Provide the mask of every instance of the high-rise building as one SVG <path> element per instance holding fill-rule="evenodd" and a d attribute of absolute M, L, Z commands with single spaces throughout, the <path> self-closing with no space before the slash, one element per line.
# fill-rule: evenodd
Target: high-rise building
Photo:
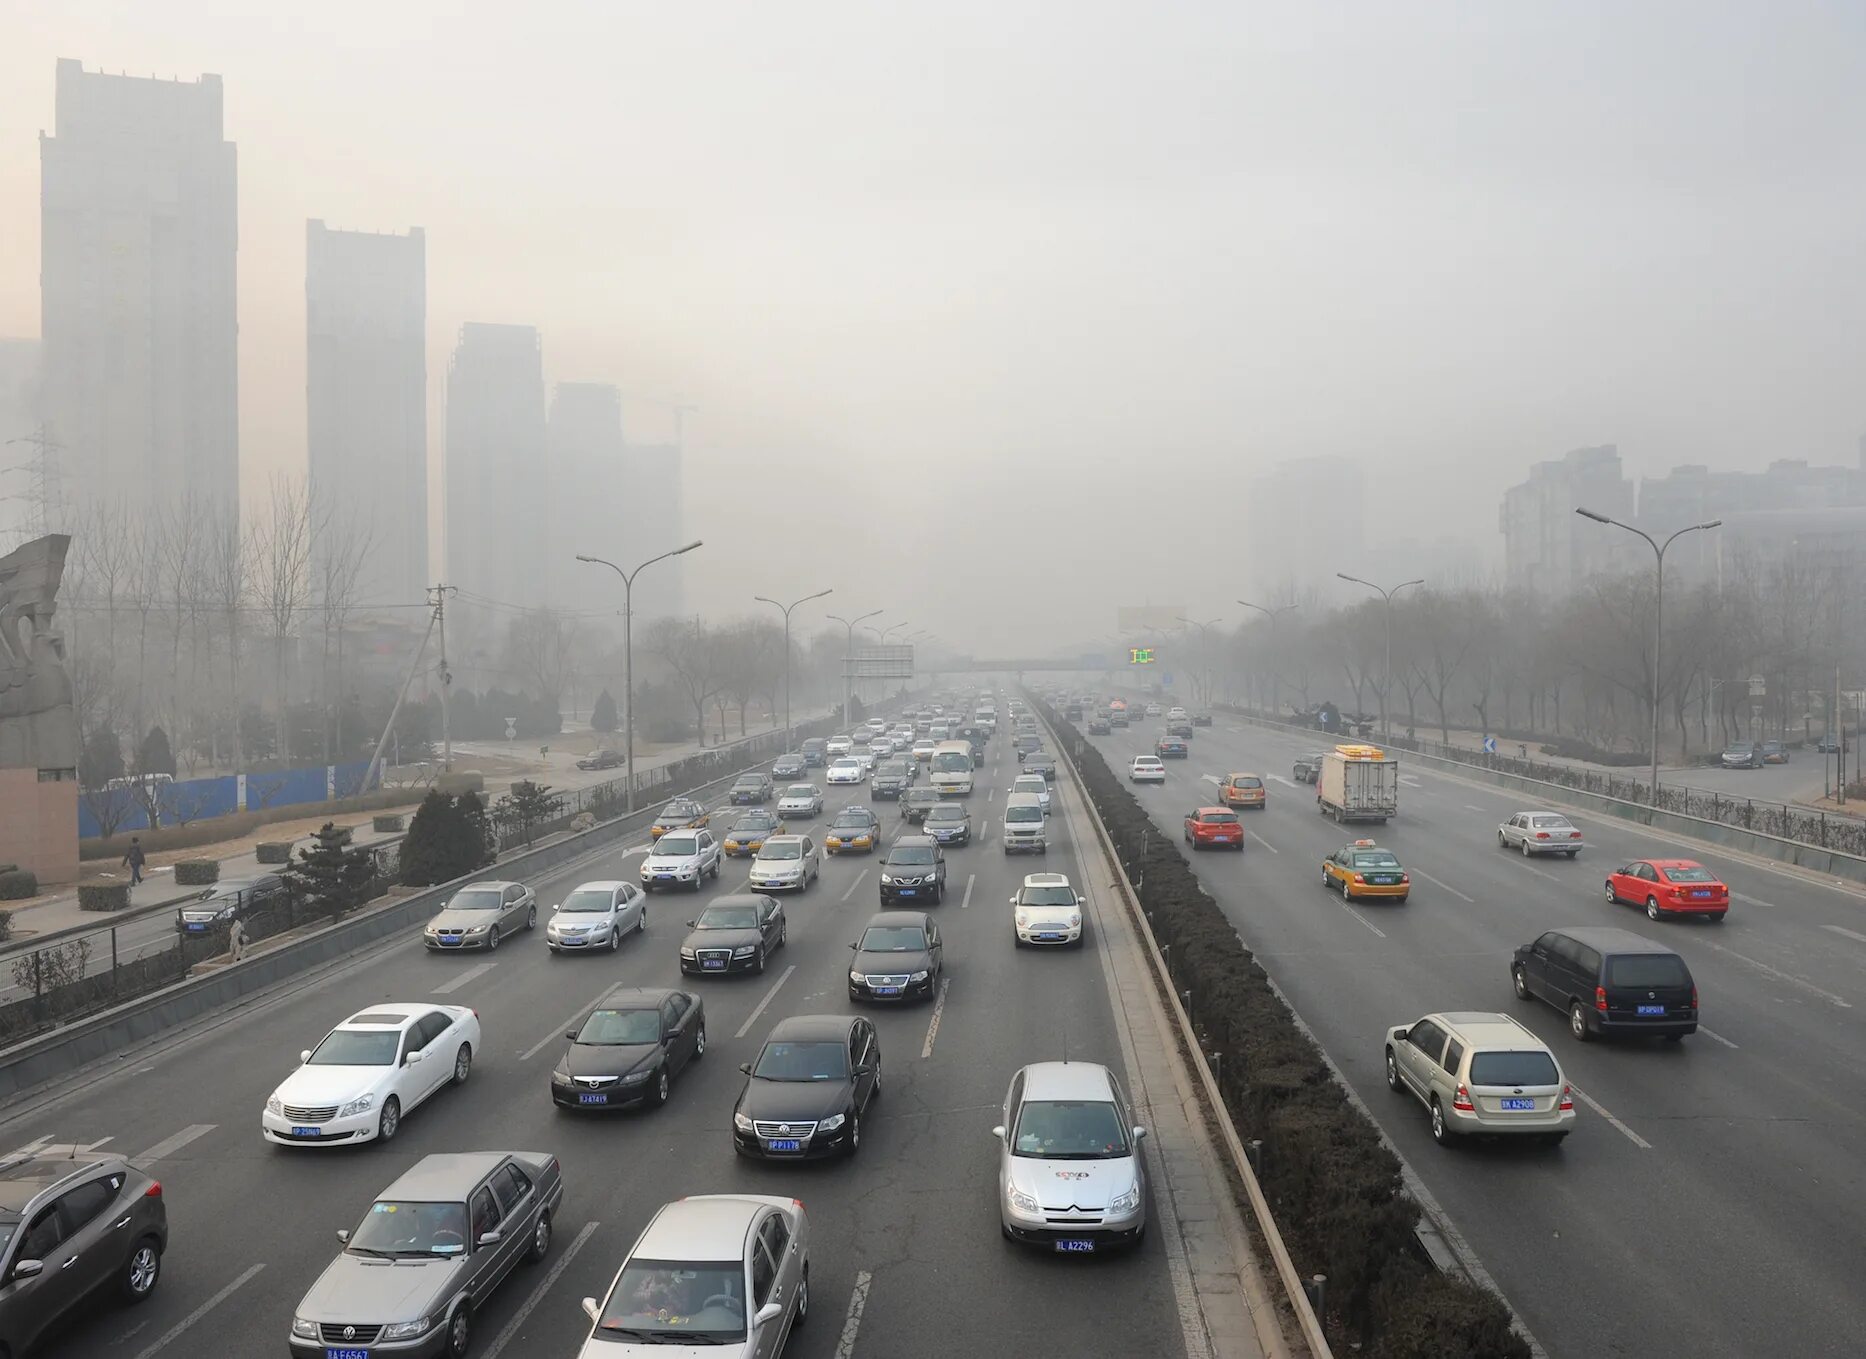
<path fill-rule="evenodd" d="M 37 441 L 51 437 L 42 427 L 41 394 L 41 345 L 36 339 L 0 338 L 0 555 L 18 545 L 39 523 L 37 498 L 45 492 L 40 483 L 49 458 L 57 454 L 55 449 L 42 452 Z"/>
<path fill-rule="evenodd" d="M 67 503 L 118 497 L 137 505 L 185 495 L 237 506 L 239 488 L 236 284 L 236 147 L 223 138 L 221 77 L 185 82 L 86 72 L 76 60 L 60 59 L 56 71 L 56 131 L 42 137 L 42 320 L 45 421 L 62 450 Z"/>
<path fill-rule="evenodd" d="M 624 471 L 620 517 L 622 537 L 635 564 L 672 550 L 693 539 L 685 524 L 682 449 L 672 444 L 625 444 Z M 656 617 L 683 614 L 686 610 L 685 570 L 687 557 L 679 557 L 643 572 L 634 590 L 633 611 L 638 622 Z M 748 586 L 740 606 L 747 612 L 754 608 L 750 598 L 754 591 Z M 631 563 L 619 563 L 631 570 Z"/>
<path fill-rule="evenodd" d="M 574 561 L 577 553 L 612 559 L 626 570 L 631 568 L 638 520 L 627 498 L 621 402 L 619 388 L 610 384 L 565 382 L 554 386 L 548 421 L 549 456 L 556 487 L 552 536 L 561 549 L 553 563 L 557 570 L 553 600 L 559 607 L 578 612 L 612 610 L 618 613 L 622 606 L 621 586 L 610 571 Z"/>
<path fill-rule="evenodd" d="M 1598 573 L 1622 569 L 1630 562 L 1631 546 L 1641 546 L 1627 532 L 1584 519 L 1575 512 L 1581 507 L 1630 523 L 1634 509 L 1633 485 L 1624 473 L 1616 445 L 1577 449 L 1558 458 L 1534 464 L 1526 481 L 1505 491 L 1499 519 L 1505 550 L 1505 579 L 1511 587 L 1550 597 L 1564 597 Z"/>
<path fill-rule="evenodd" d="M 313 219 L 307 223 L 306 273 L 308 472 L 315 503 L 331 520 L 322 544 L 346 553 L 366 544 L 353 594 L 359 609 L 420 602 L 429 581 L 425 313 L 425 239 L 421 227 L 403 235 L 334 230 Z M 328 565 L 341 574 L 344 558 L 334 556 Z M 327 577 L 322 560 L 315 567 L 320 582 Z"/>
<path fill-rule="evenodd" d="M 1866 448 L 1863 444 L 1860 465 L 1814 466 L 1804 459 L 1778 459 L 1762 472 L 1715 472 L 1703 465 L 1681 465 L 1662 478 L 1642 478 L 1638 490 L 1639 525 L 1660 538 L 1688 525 L 1722 520 L 1719 531 L 1685 535 L 1667 553 L 1668 572 L 1674 568 L 1685 578 L 1711 579 L 1740 550 L 1765 557 L 1847 536 L 1856 530 L 1866 503 Z"/>

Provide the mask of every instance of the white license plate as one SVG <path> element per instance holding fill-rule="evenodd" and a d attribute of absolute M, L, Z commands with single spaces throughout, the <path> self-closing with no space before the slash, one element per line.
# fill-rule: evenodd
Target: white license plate
<path fill-rule="evenodd" d="M 1506 1111 L 1532 1111 L 1536 1108 L 1533 1098 L 1519 1098 L 1505 1097 L 1500 1100 L 1501 1107 Z"/>

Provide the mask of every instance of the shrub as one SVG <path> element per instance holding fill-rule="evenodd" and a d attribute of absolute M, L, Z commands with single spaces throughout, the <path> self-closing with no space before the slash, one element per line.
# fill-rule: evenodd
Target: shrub
<path fill-rule="evenodd" d="M 614 699 L 606 688 L 600 692 L 593 706 L 590 721 L 591 728 L 600 733 L 613 733 L 619 726 L 618 710 Z"/>
<path fill-rule="evenodd" d="M 473 792 L 451 795 L 437 789 L 430 792 L 414 814 L 401 847 L 402 882 L 412 886 L 426 886 L 464 876 L 491 862 L 493 855 L 491 835 L 483 807 Z"/>
<path fill-rule="evenodd" d="M 13 912 L 10 910 L 0 909 L 0 942 L 11 938 Z"/>
<path fill-rule="evenodd" d="M 216 860 L 192 859 L 178 861 L 174 867 L 174 880 L 178 886 L 208 886 L 217 882 L 220 875 L 220 863 Z"/>
<path fill-rule="evenodd" d="M 290 862 L 292 847 L 292 842 L 261 842 L 256 846 L 255 856 L 258 863 L 271 865 L 283 865 Z"/>
<path fill-rule="evenodd" d="M 85 884 L 79 886 L 79 903 L 82 911 L 118 911 L 127 909 L 130 904 L 129 885 L 125 883 Z"/>
<path fill-rule="evenodd" d="M 374 862 L 367 850 L 349 846 L 350 830 L 328 822 L 315 835 L 313 844 L 300 851 L 300 860 L 286 869 L 286 879 L 307 904 L 324 912 L 334 919 L 368 900 L 375 878 Z"/>
<path fill-rule="evenodd" d="M 1630 767 L 1649 765 L 1650 755 L 1636 752 L 1606 750 L 1576 738 L 1563 737 L 1540 745 L 1541 753 L 1568 759 L 1578 760 L 1609 767 Z"/>
<path fill-rule="evenodd" d="M 372 829 L 379 833 L 388 833 L 401 832 L 405 830 L 407 822 L 406 816 L 400 813 L 375 815 L 372 819 Z"/>
<path fill-rule="evenodd" d="M 33 872 L 12 868 L 0 873 L 0 900 L 23 900 L 38 895 L 38 882 Z"/>

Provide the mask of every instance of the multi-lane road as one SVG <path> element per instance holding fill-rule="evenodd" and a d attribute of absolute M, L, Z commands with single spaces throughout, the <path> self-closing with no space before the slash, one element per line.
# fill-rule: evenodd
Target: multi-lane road
<path fill-rule="evenodd" d="M 1167 783 L 1134 788 L 1163 831 L 1178 840 L 1187 811 L 1217 801 L 1216 780 L 1233 770 L 1267 776 L 1268 808 L 1243 816 L 1251 835 L 1244 854 L 1188 853 L 1191 864 L 1550 1355 L 1858 1355 L 1866 1317 L 1866 896 L 1856 889 L 1611 820 L 1580 817 L 1589 848 L 1577 861 L 1527 861 L 1496 849 L 1497 824 L 1525 805 L 1516 795 L 1445 775 L 1402 757 L 1401 817 L 1385 827 L 1341 827 L 1317 814 L 1312 788 L 1290 782 L 1291 757 L 1326 740 L 1246 725 L 1220 715 L 1216 728 L 1198 729 L 1187 762 L 1169 761 Z M 1551 1044 L 1581 1095 L 1580 1124 L 1560 1150 L 1481 1144 L 1443 1150 L 1430 1141 L 1424 1109 L 1384 1086 L 1381 1039 L 1387 1027 L 1451 1008 L 1511 1012 Z M 1513 949 L 1551 926 L 1610 923 L 1665 942 L 1685 957 L 1700 987 L 1704 1029 L 1681 1043 L 1574 1043 L 1556 1010 L 1514 1000 L 1507 969 Z M 1735 903 L 1726 924 L 1648 922 L 1641 911 L 1604 902 L 1604 872 L 1632 858 L 1662 854 L 1699 858 L 1731 884 Z M 1321 857 L 1361 834 L 1394 848 L 1413 875 L 1409 904 L 1346 903 L 1320 886 Z M 1119 767 L 1152 747 L 1160 722 L 1144 720 L 1109 737 L 1084 737 Z"/>
<path fill-rule="evenodd" d="M 133 1312 L 101 1307 L 62 1335 L 55 1352 L 71 1359 L 283 1354 L 294 1306 L 379 1191 L 426 1152 L 495 1148 L 545 1150 L 562 1158 L 567 1191 L 550 1259 L 511 1278 L 478 1319 L 476 1356 L 572 1356 L 588 1329 L 577 1300 L 600 1294 L 654 1208 L 684 1193 L 746 1191 L 801 1197 L 813 1223 L 811 1321 L 792 1338 L 789 1355 L 1108 1354 L 1166 1356 L 1186 1353 L 1162 1231 L 1130 1258 L 1057 1259 L 1001 1242 L 995 1218 L 996 1144 L 991 1136 L 1011 1073 L 1022 1063 L 1068 1055 L 1123 1066 L 1095 934 L 1081 951 L 1014 951 L 1005 903 L 1028 870 L 1082 871 L 1063 817 L 1044 861 L 1006 859 L 992 818 L 1017 767 L 1006 736 L 993 742 L 971 803 L 982 841 L 949 853 L 949 894 L 940 908 L 950 985 L 940 1006 L 876 1011 L 887 1083 L 854 1161 L 776 1167 L 743 1162 L 734 1156 L 729 1118 L 744 1063 L 776 1021 L 796 1013 L 845 1012 L 848 946 L 879 902 L 874 858 L 832 858 L 808 894 L 788 900 L 789 942 L 763 977 L 687 979 L 706 1001 L 710 1047 L 659 1111 L 587 1117 L 555 1111 L 547 1085 L 566 1030 L 615 985 L 683 986 L 675 957 L 687 920 L 710 897 L 744 884 L 742 859 L 703 893 L 652 896 L 649 929 L 613 955 L 552 958 L 540 932 L 513 940 L 492 957 L 425 954 L 413 936 L 83 1078 L 51 1101 L 0 1115 L 0 1147 L 93 1143 L 140 1158 L 162 1182 L 173 1230 L 164 1279 L 154 1300 Z M 485 1035 L 470 1081 L 412 1112 L 393 1143 L 323 1151 L 269 1147 L 258 1135 L 263 1100 L 331 1024 L 378 1001 L 427 999 L 475 1006 Z M 579 881 L 636 874 L 642 847 L 623 844 L 532 884 L 546 906 Z M 867 792 L 834 789 L 828 815 Z M 893 804 L 875 804 L 891 834 L 899 825 Z"/>

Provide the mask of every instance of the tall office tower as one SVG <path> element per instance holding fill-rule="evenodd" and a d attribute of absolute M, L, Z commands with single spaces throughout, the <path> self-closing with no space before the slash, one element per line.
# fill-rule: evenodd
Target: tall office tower
<path fill-rule="evenodd" d="M 188 495 L 237 507 L 239 490 L 236 285 L 236 146 L 223 139 L 221 79 L 209 74 L 192 83 L 85 72 L 77 61 L 61 58 L 56 68 L 56 131 L 42 137 L 42 320 L 45 421 L 61 449 L 67 505 L 119 498 L 141 507 Z"/>
<path fill-rule="evenodd" d="M 352 595 L 359 609 L 420 602 L 429 583 L 425 320 L 425 239 L 421 227 L 403 235 L 334 230 L 313 219 L 307 223 L 306 269 L 308 468 L 314 503 L 330 520 L 322 545 L 332 550 L 313 566 L 319 582 L 357 570 L 345 564 L 365 544 Z"/>
<path fill-rule="evenodd" d="M 611 572 L 574 561 L 575 553 L 613 559 L 627 571 L 638 558 L 637 535 L 643 524 L 643 510 L 627 500 L 620 394 L 615 385 L 594 383 L 557 383 L 554 389 L 548 418 L 548 442 L 556 494 L 553 539 L 560 544 L 553 600 L 560 607 L 578 612 L 614 610 L 618 615 L 622 607 L 622 588 Z"/>
<path fill-rule="evenodd" d="M 1562 598 L 1580 588 L 1591 576 L 1626 569 L 1630 555 L 1630 536 L 1577 517 L 1576 508 L 1586 508 L 1620 520 L 1633 518 L 1633 486 L 1624 473 L 1616 445 L 1571 450 L 1560 458 L 1532 464 L 1527 480 L 1504 491 L 1498 522 L 1504 539 L 1506 580 L 1510 586 L 1552 598 Z"/>
<path fill-rule="evenodd" d="M 51 435 L 42 426 L 41 397 L 41 346 L 36 339 L 0 338 L 0 477 L 0 555 L 18 545 L 42 525 L 39 500 L 45 492 L 40 483 L 49 459 L 56 456 L 56 447 L 41 448 L 41 441 L 51 444 Z"/>

